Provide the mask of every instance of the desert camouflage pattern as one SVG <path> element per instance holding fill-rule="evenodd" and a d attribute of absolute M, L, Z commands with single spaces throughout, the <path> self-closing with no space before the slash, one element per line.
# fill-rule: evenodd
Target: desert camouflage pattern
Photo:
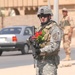
<path fill-rule="evenodd" d="M 68 16 L 64 17 L 63 16 L 62 20 L 61 20 L 59 25 L 62 27 L 64 35 L 63 36 L 63 44 L 66 55 L 65 61 L 66 60 L 70 60 L 71 58 L 70 59 L 71 49 L 70 51 L 71 38 L 73 33 L 74 23 L 73 18 L 71 18 Z"/>
<path fill-rule="evenodd" d="M 45 37 L 47 37 L 45 39 L 47 40 L 45 46 L 39 50 L 41 50 L 41 52 L 38 59 L 37 60 L 36 74 L 37 75 L 57 75 L 57 69 L 59 62 L 60 59 L 59 58 L 58 53 L 60 49 L 60 44 L 62 36 L 61 31 L 55 22 L 51 22 L 49 25 L 45 25 L 47 26 L 43 29 L 46 31 Z"/>

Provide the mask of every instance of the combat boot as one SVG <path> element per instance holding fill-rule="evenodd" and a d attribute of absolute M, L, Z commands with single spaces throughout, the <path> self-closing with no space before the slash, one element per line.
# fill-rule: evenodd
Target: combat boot
<path fill-rule="evenodd" d="M 66 61 L 70 61 L 71 59 L 71 58 L 70 54 L 67 54 L 65 58 L 62 60 Z"/>

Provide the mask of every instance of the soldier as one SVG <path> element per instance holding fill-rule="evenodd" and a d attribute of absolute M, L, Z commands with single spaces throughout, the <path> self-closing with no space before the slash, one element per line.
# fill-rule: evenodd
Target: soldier
<path fill-rule="evenodd" d="M 40 49 L 36 50 L 36 53 L 38 56 L 37 60 L 36 58 L 37 62 L 36 72 L 37 74 L 35 75 L 57 75 L 57 69 L 59 62 L 59 58 L 58 53 L 60 49 L 61 35 L 61 31 L 58 26 L 56 22 L 52 20 L 51 19 L 51 18 L 53 14 L 51 10 L 48 6 L 43 6 L 39 8 L 37 14 L 37 15 L 40 20 L 41 24 L 38 30 L 39 32 L 40 29 L 45 31 L 45 33 L 44 37 L 45 41 L 39 45 L 42 46 Z"/>
<path fill-rule="evenodd" d="M 74 24 L 73 23 L 73 19 L 72 18 L 68 16 L 68 10 L 65 8 L 63 8 L 62 11 L 63 17 L 61 21 L 60 20 L 60 25 L 62 28 L 64 33 L 63 38 L 63 44 L 66 55 L 66 58 L 63 60 L 71 60 L 71 55 L 70 57 L 71 53 L 70 46 L 71 42 L 71 38 L 73 33 Z"/>

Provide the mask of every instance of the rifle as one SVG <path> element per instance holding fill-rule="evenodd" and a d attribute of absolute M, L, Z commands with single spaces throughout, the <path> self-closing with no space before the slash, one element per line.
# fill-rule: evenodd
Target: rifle
<path fill-rule="evenodd" d="M 37 44 L 36 39 L 32 39 L 32 35 L 29 39 L 30 45 L 31 45 L 32 53 L 34 60 L 34 69 L 35 67 L 35 59 L 39 58 L 38 57 L 38 54 L 35 52 L 40 48 L 38 42 Z"/>
<path fill-rule="evenodd" d="M 38 58 L 38 54 L 37 56 L 36 51 L 40 49 L 39 43 L 35 40 L 37 39 L 32 39 L 32 35 L 29 39 L 30 44 L 32 49 L 32 54 L 35 60 L 36 59 Z"/>

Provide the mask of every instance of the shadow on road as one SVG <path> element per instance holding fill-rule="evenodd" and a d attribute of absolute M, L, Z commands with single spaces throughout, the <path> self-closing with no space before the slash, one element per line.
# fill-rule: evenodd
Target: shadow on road
<path fill-rule="evenodd" d="M 9 54 L 8 52 L 8 55 L 3 55 L 0 57 L 11 56 L 23 56 L 32 54 L 33 53 L 23 54 L 19 53 L 21 54 Z"/>
<path fill-rule="evenodd" d="M 15 56 L 26 55 L 32 54 L 31 50 L 30 49 L 29 53 L 26 54 L 22 54 L 21 51 L 4 51 L 1 56 L 1 57 L 5 56 L 3 57 L 8 56 Z"/>

